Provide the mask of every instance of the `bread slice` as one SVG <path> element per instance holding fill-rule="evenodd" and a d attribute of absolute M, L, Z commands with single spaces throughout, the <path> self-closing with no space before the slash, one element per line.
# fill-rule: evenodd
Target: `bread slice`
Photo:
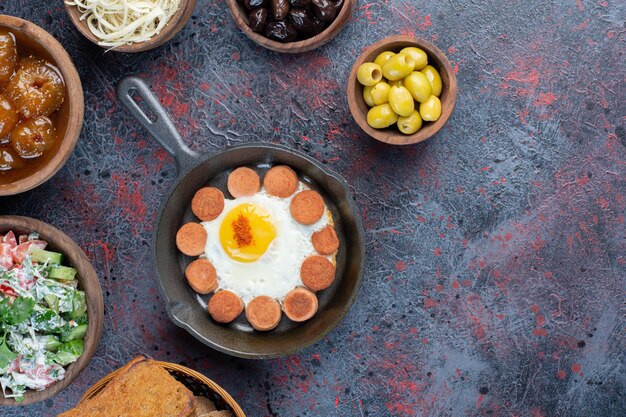
<path fill-rule="evenodd" d="M 217 410 L 213 402 L 207 398 L 202 396 L 195 396 L 196 402 L 196 416 L 200 416 L 202 414 L 211 412 Z"/>
<path fill-rule="evenodd" d="M 137 356 L 130 361 L 125 365 L 117 371 L 115 378 L 118 378 L 126 372 L 127 372 L 130 367 L 136 363 L 147 360 L 144 356 Z M 81 412 L 82 406 L 86 403 L 84 402 L 81 406 L 69 410 L 57 416 L 58 417 L 77 417 L 81 416 Z M 97 395 L 99 395 L 109 386 L 113 383 L 115 379 L 107 384 L 104 389 L 100 391 Z"/>
<path fill-rule="evenodd" d="M 234 416 L 231 411 L 226 410 L 223 410 L 219 411 L 213 411 L 204 415 L 207 417 L 234 417 Z"/>
<path fill-rule="evenodd" d="M 92 398 L 84 402 L 74 409 L 60 415 L 57 417 L 101 417 L 105 416 L 126 417 L 190 417 L 195 411 L 196 405 L 193 393 L 152 360 L 140 357 L 134 359 L 121 370 L 107 385 L 102 391 Z"/>
<path fill-rule="evenodd" d="M 78 408 L 73 408 L 75 409 L 71 409 L 61 414 L 57 415 L 57 417 L 80 417 L 81 415 L 81 414 Z"/>

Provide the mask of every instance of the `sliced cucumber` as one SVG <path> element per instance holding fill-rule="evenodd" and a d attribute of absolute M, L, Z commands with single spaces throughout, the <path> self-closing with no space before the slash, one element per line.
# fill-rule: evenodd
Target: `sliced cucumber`
<path fill-rule="evenodd" d="M 88 324 L 88 316 L 85 312 L 85 314 L 79 315 L 77 317 L 73 318 L 75 322 L 79 325 Z"/>
<path fill-rule="evenodd" d="M 50 339 L 46 344 L 45 346 L 46 350 L 52 352 L 56 352 L 58 349 L 62 344 L 59 340 L 54 339 Z"/>
<path fill-rule="evenodd" d="M 85 314 L 87 310 L 86 299 L 85 293 L 81 291 L 75 291 L 72 301 L 72 310 L 69 315 L 72 319 L 76 319 L 81 316 Z M 86 324 L 86 319 L 85 322 Z M 83 323 L 78 323 L 81 324 Z"/>
<path fill-rule="evenodd" d="M 45 344 L 45 349 L 48 351 L 52 352 L 56 352 L 57 350 L 62 344 L 56 336 L 52 335 L 47 335 L 42 337 L 42 340 Z"/>
<path fill-rule="evenodd" d="M 63 266 L 57 265 L 59 266 L 53 266 L 49 271 L 48 278 L 60 280 L 64 280 L 69 281 L 74 279 L 77 272 L 75 268 Z"/>
<path fill-rule="evenodd" d="M 50 308 L 51 309 L 58 313 L 59 307 L 59 297 L 53 294 L 48 294 L 44 296 L 44 299 Z"/>
<path fill-rule="evenodd" d="M 75 340 L 70 342 L 65 343 L 60 346 L 57 351 L 52 357 L 53 360 L 60 365 L 65 366 L 75 361 L 83 354 L 84 350 L 84 343 L 80 340 Z"/>
<path fill-rule="evenodd" d="M 84 325 L 79 325 L 71 330 L 67 333 L 66 334 L 62 334 L 62 340 L 66 342 L 83 338 L 87 332 L 88 326 L 87 324 L 82 324 Z"/>
<path fill-rule="evenodd" d="M 32 262 L 41 263 L 49 262 L 49 264 L 60 265 L 63 257 L 61 253 L 56 252 L 48 251 L 31 246 L 29 250 L 31 257 Z"/>

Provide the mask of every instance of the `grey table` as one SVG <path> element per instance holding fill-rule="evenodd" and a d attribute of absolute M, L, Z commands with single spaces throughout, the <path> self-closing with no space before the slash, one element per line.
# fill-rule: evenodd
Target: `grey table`
<path fill-rule="evenodd" d="M 82 245 L 99 273 L 106 304 L 105 332 L 95 358 L 72 386 L 52 400 L 28 407 L 0 410 L 7 417 L 53 416 L 71 407 L 89 386 L 139 353 L 195 368 L 230 390 L 249 416 L 622 416 L 626 414 L 624 293 L 626 286 L 626 132 L 625 2 L 613 0 L 360 1 L 349 23 L 335 40 L 317 51 L 294 56 L 274 54 L 249 41 L 235 25 L 224 1 L 199 1 L 191 21 L 170 43 L 153 51 L 134 55 L 107 53 L 85 40 L 72 26 L 60 1 L 13 0 L 0 3 L 0 12 L 31 20 L 53 33 L 66 46 L 83 79 L 86 100 L 85 125 L 78 146 L 66 166 L 47 184 L 17 197 L 0 199 L 0 213 L 33 216 L 58 226 Z M 127 114 L 114 97 L 116 80 L 132 72 L 149 81 L 189 145 L 207 156 L 231 145 L 255 141 L 277 142 L 308 153 L 342 175 L 350 182 L 365 225 L 368 254 L 364 284 L 356 303 L 341 325 L 321 342 L 291 357 L 266 361 L 236 360 L 205 347 L 169 321 L 155 283 L 149 246 L 158 208 L 175 175 L 174 162 Z M 457 73 L 460 94 L 454 115 L 437 137 L 415 147 L 389 147 L 362 135 L 347 109 L 345 86 L 349 70 L 360 50 L 381 38 L 398 32 L 428 38 L 447 53 Z"/>

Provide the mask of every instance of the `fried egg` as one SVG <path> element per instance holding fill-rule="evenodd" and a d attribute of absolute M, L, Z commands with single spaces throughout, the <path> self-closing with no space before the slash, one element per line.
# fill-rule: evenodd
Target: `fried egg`
<path fill-rule="evenodd" d="M 231 291 L 240 296 L 246 304 L 257 296 L 266 295 L 282 301 L 287 293 L 297 286 L 303 285 L 300 276 L 300 269 L 303 261 L 309 256 L 316 253 L 311 241 L 312 234 L 329 224 L 333 224 L 331 213 L 326 206 L 324 216 L 315 224 L 307 226 L 297 223 L 290 214 L 290 202 L 294 195 L 289 198 L 281 198 L 270 195 L 263 189 L 254 195 L 225 200 L 223 211 L 216 219 L 202 223 L 208 235 L 204 255 L 216 269 L 219 288 Z M 308 188 L 301 182 L 298 191 Z M 334 262 L 334 255 L 328 258 Z"/>

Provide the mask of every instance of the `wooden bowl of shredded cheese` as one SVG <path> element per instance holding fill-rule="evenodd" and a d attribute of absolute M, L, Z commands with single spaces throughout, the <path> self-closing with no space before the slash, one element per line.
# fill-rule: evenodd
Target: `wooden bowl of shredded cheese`
<path fill-rule="evenodd" d="M 196 0 L 65 0 L 65 7 L 74 25 L 85 37 L 94 43 L 108 50 L 133 53 L 145 51 L 158 47 L 173 38 L 185 25 L 191 16 L 195 7 Z"/>

